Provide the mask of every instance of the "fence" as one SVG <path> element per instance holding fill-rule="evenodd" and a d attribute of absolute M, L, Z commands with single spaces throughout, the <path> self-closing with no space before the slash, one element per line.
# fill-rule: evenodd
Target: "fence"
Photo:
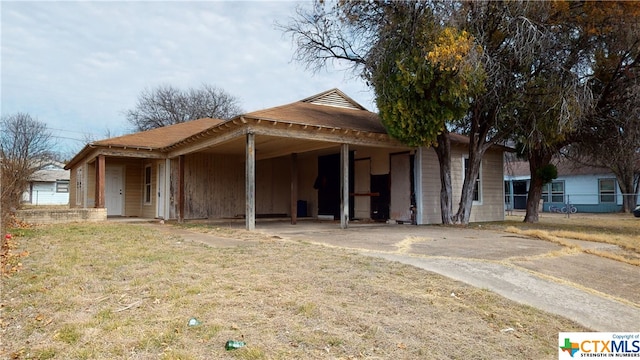
<path fill-rule="evenodd" d="M 554 212 L 573 213 L 577 212 L 592 213 L 606 213 L 619 212 L 622 210 L 623 198 L 625 196 L 632 198 L 635 194 L 618 194 L 589 193 L 585 194 L 544 194 L 540 210 L 544 212 Z M 505 210 L 509 211 L 513 210 L 526 209 L 527 194 L 505 194 Z M 640 205 L 640 196 L 636 195 L 636 206 Z"/>

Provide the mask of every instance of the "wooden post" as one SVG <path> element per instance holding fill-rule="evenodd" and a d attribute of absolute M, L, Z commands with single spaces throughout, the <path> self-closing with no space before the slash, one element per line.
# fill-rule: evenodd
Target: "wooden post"
<path fill-rule="evenodd" d="M 246 209 L 245 213 L 246 227 L 247 230 L 251 231 L 255 229 L 255 193 L 256 189 L 255 182 L 255 135 L 252 133 L 247 133 L 246 142 L 245 186 L 246 190 Z"/>
<path fill-rule="evenodd" d="M 105 155 L 98 155 L 96 161 L 96 165 L 95 172 L 96 170 L 95 189 L 95 208 L 105 208 Z"/>
<path fill-rule="evenodd" d="M 340 173 L 341 177 L 340 184 L 341 188 L 340 197 L 340 204 L 341 202 L 340 210 L 341 228 L 345 230 L 348 226 L 349 214 L 349 148 L 348 144 L 341 144 L 340 165 Z"/>
<path fill-rule="evenodd" d="M 291 200 L 290 208 L 291 214 L 291 224 L 294 225 L 297 223 L 297 216 L 298 208 L 297 210 L 298 190 L 298 181 L 297 158 L 297 154 L 292 152 L 291 157 L 291 192 L 290 196 Z"/>
<path fill-rule="evenodd" d="M 178 158 L 178 177 L 177 182 L 178 182 L 177 186 L 178 210 L 178 222 L 180 223 L 184 222 L 185 197 L 185 186 L 184 182 L 185 170 L 185 156 L 181 154 Z"/>

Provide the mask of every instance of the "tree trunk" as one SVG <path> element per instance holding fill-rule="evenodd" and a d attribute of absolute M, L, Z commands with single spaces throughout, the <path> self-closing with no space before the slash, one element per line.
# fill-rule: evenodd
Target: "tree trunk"
<path fill-rule="evenodd" d="M 468 163 L 463 184 L 459 206 L 456 214 L 454 220 L 456 223 L 465 224 L 465 225 L 469 223 L 470 215 L 474 199 L 473 196 L 477 178 L 479 177 L 480 165 L 484 153 L 477 150 L 472 152 L 470 148 Z"/>
<path fill-rule="evenodd" d="M 531 223 L 537 223 L 539 220 L 539 215 L 538 208 L 542 193 L 543 180 L 537 173 L 538 169 L 549 164 L 552 158 L 551 154 L 546 154 L 540 151 L 533 151 L 529 156 L 529 165 L 531 177 L 526 206 L 526 212 L 524 222 Z"/>
<path fill-rule="evenodd" d="M 444 132 L 437 136 L 437 145 L 434 149 L 437 155 L 439 161 L 441 186 L 440 197 L 441 218 L 443 224 L 452 224 L 452 197 L 451 174 L 451 160 L 450 141 L 448 132 Z"/>
<path fill-rule="evenodd" d="M 625 164 L 624 168 L 614 167 L 612 169 L 617 178 L 618 184 L 622 193 L 622 198 L 623 202 L 622 209 L 623 213 L 631 213 L 635 209 L 637 202 L 637 196 L 636 177 L 634 173 L 633 162 L 631 159 L 630 164 Z"/>

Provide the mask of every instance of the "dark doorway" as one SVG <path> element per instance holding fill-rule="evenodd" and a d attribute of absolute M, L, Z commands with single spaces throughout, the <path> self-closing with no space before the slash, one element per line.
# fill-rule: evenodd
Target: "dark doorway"
<path fill-rule="evenodd" d="M 513 181 L 514 208 L 515 209 L 526 209 L 527 195 L 527 181 Z"/>
<path fill-rule="evenodd" d="M 318 215 L 333 215 L 334 219 L 340 219 L 340 154 L 333 154 L 318 157 L 318 176 L 313 187 L 318 190 Z M 349 193 L 353 193 L 354 181 L 353 173 L 354 169 L 353 156 L 353 152 L 349 153 Z M 353 197 L 349 196 L 349 218 L 352 219 L 354 212 L 354 204 Z"/>
<path fill-rule="evenodd" d="M 381 175 L 371 175 L 371 192 L 376 195 L 371 197 L 371 219 L 377 221 L 385 221 L 389 219 L 390 193 L 390 178 L 389 174 L 385 174 Z"/>

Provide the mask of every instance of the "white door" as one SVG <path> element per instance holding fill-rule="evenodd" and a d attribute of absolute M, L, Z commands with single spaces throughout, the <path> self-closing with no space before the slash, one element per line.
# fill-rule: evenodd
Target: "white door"
<path fill-rule="evenodd" d="M 371 215 L 370 211 L 371 207 L 370 190 L 370 179 L 371 181 L 370 166 L 371 160 L 369 159 L 354 160 L 354 217 L 357 219 L 370 219 Z"/>
<path fill-rule="evenodd" d="M 157 196 L 157 206 L 156 217 L 159 218 L 165 219 L 165 184 L 164 163 L 158 163 L 157 170 L 157 190 L 156 188 Z"/>
<path fill-rule="evenodd" d="M 395 154 L 391 155 L 390 173 L 391 190 L 390 194 L 391 198 L 390 211 L 390 218 L 394 220 L 406 222 L 411 221 L 411 194 L 410 163 L 410 154 L 405 153 L 403 154 Z"/>
<path fill-rule="evenodd" d="M 113 167 L 106 167 L 105 174 L 105 205 L 107 209 L 107 216 L 123 216 L 123 209 L 124 187 L 123 168 L 119 166 L 115 166 Z"/>

